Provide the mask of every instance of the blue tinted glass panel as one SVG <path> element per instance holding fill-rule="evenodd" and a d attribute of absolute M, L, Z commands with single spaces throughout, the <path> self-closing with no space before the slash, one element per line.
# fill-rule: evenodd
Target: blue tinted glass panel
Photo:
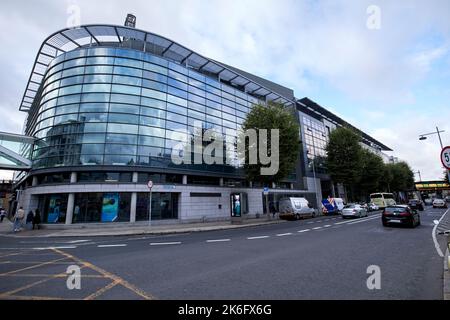
<path fill-rule="evenodd" d="M 137 124 L 138 122 L 139 116 L 137 115 L 128 114 L 116 113 L 110 113 L 109 115 L 108 122 L 119 122 L 124 123 Z"/>

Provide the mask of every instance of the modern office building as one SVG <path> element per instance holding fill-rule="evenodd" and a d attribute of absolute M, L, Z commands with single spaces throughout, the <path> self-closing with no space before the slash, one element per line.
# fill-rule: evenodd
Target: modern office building
<path fill-rule="evenodd" d="M 316 208 L 322 196 L 322 188 L 328 193 L 333 191 L 319 160 L 323 155 L 328 133 L 337 126 L 348 124 L 307 98 L 298 101 L 291 89 L 203 56 L 167 38 L 134 28 L 134 24 L 126 23 L 127 26 L 103 25 L 88 25 L 61 30 L 48 37 L 40 47 L 20 108 L 27 116 L 23 134 L 34 138 L 30 167 L 16 174 L 17 203 L 27 210 L 39 208 L 45 223 L 131 222 L 148 221 L 151 209 L 151 221 L 198 221 L 228 219 L 239 203 L 243 214 L 250 217 L 264 213 L 263 186 L 245 180 L 244 173 L 237 163 L 227 164 L 176 164 L 170 159 L 175 147 L 182 141 L 189 141 L 196 133 L 195 124 L 201 123 L 201 130 L 212 129 L 221 134 L 238 129 L 253 104 L 275 101 L 295 110 L 300 123 L 303 148 L 296 170 L 282 183 L 270 186 L 270 201 L 275 203 L 280 197 L 289 195 L 306 197 Z M 379 150 L 390 149 L 361 131 L 365 143 Z M 154 183 L 150 209 L 148 183 L 150 179 Z M 226 142 L 232 145 L 236 136 Z"/>

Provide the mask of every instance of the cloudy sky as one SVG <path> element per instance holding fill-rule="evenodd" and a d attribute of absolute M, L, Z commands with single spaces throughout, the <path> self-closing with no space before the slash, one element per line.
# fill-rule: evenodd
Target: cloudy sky
<path fill-rule="evenodd" d="M 445 131 L 442 135 L 444 144 L 450 145 L 450 0 L 410 0 L 383 1 L 375 0 L 285 0 L 268 1 L 262 0 L 164 0 L 122 1 L 63 0 L 45 1 L 2 0 L 0 14 L 0 112 L 0 131 L 21 132 L 25 116 L 18 108 L 39 46 L 47 36 L 73 22 L 73 8 L 79 8 L 81 24 L 100 23 L 123 24 L 127 12 L 137 15 L 137 28 L 165 36 L 206 56 L 240 68 L 294 89 L 297 99 L 307 96 L 394 149 L 394 155 L 408 162 L 415 171 L 420 170 L 423 179 L 440 179 L 443 175 L 439 157 L 440 149 L 437 136 L 431 136 L 427 141 L 418 141 L 419 134 L 434 131 L 436 126 Z M 374 14 L 373 7 L 379 8 L 380 15 Z M 10 175 L 0 171 L 0 178 Z"/>

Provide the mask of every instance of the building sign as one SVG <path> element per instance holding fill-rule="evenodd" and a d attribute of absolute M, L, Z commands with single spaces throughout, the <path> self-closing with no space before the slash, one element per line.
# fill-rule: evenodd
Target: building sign
<path fill-rule="evenodd" d="M 423 182 L 421 183 L 416 183 L 415 185 L 417 190 L 433 189 L 450 189 L 450 185 L 448 183 L 444 182 Z"/>
<path fill-rule="evenodd" d="M 102 212 L 101 219 L 102 222 L 113 222 L 117 220 L 118 216 L 118 212 L 119 194 L 117 193 L 105 193 L 103 196 Z"/>

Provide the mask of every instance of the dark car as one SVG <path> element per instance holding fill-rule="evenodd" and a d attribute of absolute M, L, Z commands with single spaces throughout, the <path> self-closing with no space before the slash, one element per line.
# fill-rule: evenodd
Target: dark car
<path fill-rule="evenodd" d="M 423 211 L 424 209 L 424 204 L 421 200 L 417 199 L 411 199 L 408 201 L 408 205 L 411 209 L 420 210 L 418 211 Z"/>
<path fill-rule="evenodd" d="M 416 226 L 420 225 L 420 216 L 417 210 L 412 208 L 407 205 L 395 205 L 393 206 L 389 206 L 384 209 L 382 215 L 382 220 L 383 226 L 398 225 L 406 225 L 413 228 Z"/>

